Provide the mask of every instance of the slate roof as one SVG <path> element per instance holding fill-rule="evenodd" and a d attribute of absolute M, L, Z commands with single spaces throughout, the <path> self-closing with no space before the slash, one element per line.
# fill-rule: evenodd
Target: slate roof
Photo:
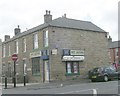
<path fill-rule="evenodd" d="M 20 34 L 15 36 L 9 40 L 8 41 L 4 41 L 4 43 L 18 38 L 23 36 L 34 32 L 38 30 L 40 30 L 49 26 L 59 27 L 70 28 L 78 29 L 91 31 L 98 32 L 105 32 L 105 31 L 98 27 L 94 24 L 91 22 L 78 20 L 66 18 L 64 17 L 60 17 L 58 18 L 53 20 L 49 23 L 45 23 L 35 27 L 24 32 L 20 33 Z"/>
<path fill-rule="evenodd" d="M 115 41 L 110 43 L 109 46 L 109 48 L 120 48 L 120 39 L 119 41 Z"/>

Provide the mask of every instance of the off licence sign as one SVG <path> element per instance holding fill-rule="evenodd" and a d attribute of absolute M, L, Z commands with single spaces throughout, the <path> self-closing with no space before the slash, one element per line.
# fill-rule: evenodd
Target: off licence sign
<path fill-rule="evenodd" d="M 18 57 L 17 54 L 13 54 L 12 56 L 12 60 L 15 61 L 19 58 Z"/>

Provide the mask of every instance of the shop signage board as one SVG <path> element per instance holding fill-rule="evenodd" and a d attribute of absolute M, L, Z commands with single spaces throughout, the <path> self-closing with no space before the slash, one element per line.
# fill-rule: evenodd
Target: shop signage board
<path fill-rule="evenodd" d="M 57 55 L 57 49 L 52 49 L 52 55 Z"/>
<path fill-rule="evenodd" d="M 84 56 L 84 50 L 70 50 L 70 55 L 77 56 Z"/>
<path fill-rule="evenodd" d="M 83 61 L 85 57 L 83 56 L 63 56 L 62 62 L 63 61 Z"/>
<path fill-rule="evenodd" d="M 30 54 L 30 58 L 39 57 L 41 56 L 41 51 L 34 51 L 36 52 L 31 52 Z"/>

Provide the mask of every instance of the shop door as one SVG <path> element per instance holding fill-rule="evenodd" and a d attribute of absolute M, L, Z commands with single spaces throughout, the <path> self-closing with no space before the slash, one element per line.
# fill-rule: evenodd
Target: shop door
<path fill-rule="evenodd" d="M 47 59 L 45 62 L 44 60 L 44 64 L 45 68 L 44 66 L 45 70 L 44 68 L 44 73 L 45 77 L 44 75 L 45 79 L 45 82 L 49 82 L 49 63 Z"/>

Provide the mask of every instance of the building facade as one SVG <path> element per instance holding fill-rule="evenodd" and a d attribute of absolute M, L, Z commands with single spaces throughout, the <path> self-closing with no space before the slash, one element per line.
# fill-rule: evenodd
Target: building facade
<path fill-rule="evenodd" d="M 120 41 L 113 41 L 115 42 L 111 42 L 109 45 L 109 50 L 110 56 L 109 54 L 110 62 L 111 64 L 115 64 L 114 63 L 118 65 L 116 66 L 120 65 Z"/>
<path fill-rule="evenodd" d="M 100 66 L 104 66 L 104 65 L 109 63 L 108 54 L 108 43 L 107 32 L 106 32 L 92 23 L 91 22 L 72 19 L 70 19 L 65 16 L 52 20 L 52 16 L 50 13 L 50 11 L 46 11 L 46 13 L 44 16 L 44 24 L 42 24 L 34 28 L 33 28 L 21 33 L 20 30 L 19 25 L 15 30 L 15 35 L 13 38 L 9 38 L 11 37 L 6 35 L 5 40 L 2 44 L 3 52 L 2 62 L 4 74 L 12 78 L 13 71 L 14 69 L 13 65 L 13 61 L 11 60 L 11 56 L 12 54 L 16 54 L 18 55 L 18 59 L 16 62 L 16 74 L 17 82 L 23 82 L 23 78 L 24 74 L 26 76 L 28 81 L 26 82 L 47 82 L 57 80 L 66 80 L 76 78 L 80 78 L 87 77 L 88 70 L 92 69 L 93 67 Z"/>

